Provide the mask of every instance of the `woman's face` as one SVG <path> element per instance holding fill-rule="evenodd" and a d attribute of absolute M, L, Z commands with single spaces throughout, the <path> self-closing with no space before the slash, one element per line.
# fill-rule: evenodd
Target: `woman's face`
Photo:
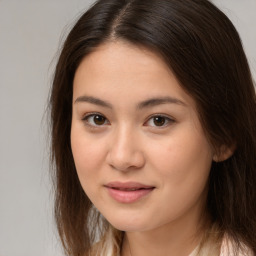
<path fill-rule="evenodd" d="M 183 221 L 188 223 L 199 220 L 205 202 L 208 178 L 213 156 L 212 148 L 208 142 L 199 121 L 194 101 L 180 86 L 178 81 L 159 56 L 149 50 L 118 41 L 106 43 L 84 58 L 76 72 L 73 86 L 73 111 L 71 133 L 71 145 L 77 171 L 82 187 L 95 206 L 112 225 L 118 229 L 128 231 L 145 231 L 170 226 Z"/>

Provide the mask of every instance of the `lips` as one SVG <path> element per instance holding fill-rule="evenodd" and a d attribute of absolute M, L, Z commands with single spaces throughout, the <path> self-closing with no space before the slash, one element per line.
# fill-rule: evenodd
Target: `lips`
<path fill-rule="evenodd" d="M 118 182 L 111 182 L 104 186 L 106 187 L 108 191 L 110 196 L 117 201 L 121 203 L 132 203 L 137 201 L 143 198 L 151 193 L 155 188 L 154 186 L 151 186 L 135 182 L 124 182 L 126 183 Z"/>

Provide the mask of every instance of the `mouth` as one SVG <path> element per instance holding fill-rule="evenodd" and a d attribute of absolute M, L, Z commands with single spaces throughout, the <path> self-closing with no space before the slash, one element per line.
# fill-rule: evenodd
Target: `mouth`
<path fill-rule="evenodd" d="M 155 188 L 154 186 L 145 185 L 140 183 L 134 182 L 128 182 L 124 183 L 120 182 L 112 182 L 105 185 L 105 186 L 108 191 L 110 196 L 115 200 L 121 203 L 132 203 L 137 201 L 149 195 Z"/>
<path fill-rule="evenodd" d="M 148 188 L 122 188 L 110 187 L 113 189 L 123 191 L 134 191 L 146 189 Z"/>

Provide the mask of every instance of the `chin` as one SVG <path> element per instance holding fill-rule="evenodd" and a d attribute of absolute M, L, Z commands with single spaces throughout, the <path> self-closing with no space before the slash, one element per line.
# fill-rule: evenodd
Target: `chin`
<path fill-rule="evenodd" d="M 112 218 L 107 219 L 110 224 L 115 228 L 118 230 L 128 232 L 138 232 L 147 230 L 149 227 L 149 223 L 146 223 L 145 220 L 145 216 L 143 220 L 134 218 L 130 216 L 126 218 L 122 217 L 123 218 L 116 218 L 114 219 L 112 215 Z"/>

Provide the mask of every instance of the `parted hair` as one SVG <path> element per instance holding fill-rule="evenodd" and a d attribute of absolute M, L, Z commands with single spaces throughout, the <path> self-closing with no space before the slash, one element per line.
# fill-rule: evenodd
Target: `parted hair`
<path fill-rule="evenodd" d="M 181 86 L 195 101 L 201 124 L 210 143 L 220 154 L 223 149 L 230 148 L 234 151 L 231 157 L 224 161 L 213 162 L 209 177 L 209 188 L 208 192 L 206 210 L 211 218 L 211 224 L 217 226 L 219 234 L 227 234 L 239 248 L 242 244 L 248 246 L 256 255 L 256 101 L 254 85 L 248 64 L 239 35 L 231 22 L 224 13 L 207 0 L 98 0 L 78 20 L 68 35 L 63 45 L 55 70 L 50 97 L 51 149 L 52 169 L 55 192 L 55 217 L 59 234 L 66 254 L 72 256 L 82 256 L 91 251 L 97 238 L 102 242 L 102 251 L 112 243 L 118 254 L 121 244 L 121 233 L 114 229 L 100 214 L 95 208 L 81 187 L 77 174 L 71 150 L 70 138 L 72 111 L 72 99 L 74 74 L 82 59 L 100 45 L 109 41 L 122 40 L 134 45 L 142 46 L 159 54 L 179 81 Z M 114 230 L 112 234 L 112 239 L 108 240 L 110 230 Z"/>

